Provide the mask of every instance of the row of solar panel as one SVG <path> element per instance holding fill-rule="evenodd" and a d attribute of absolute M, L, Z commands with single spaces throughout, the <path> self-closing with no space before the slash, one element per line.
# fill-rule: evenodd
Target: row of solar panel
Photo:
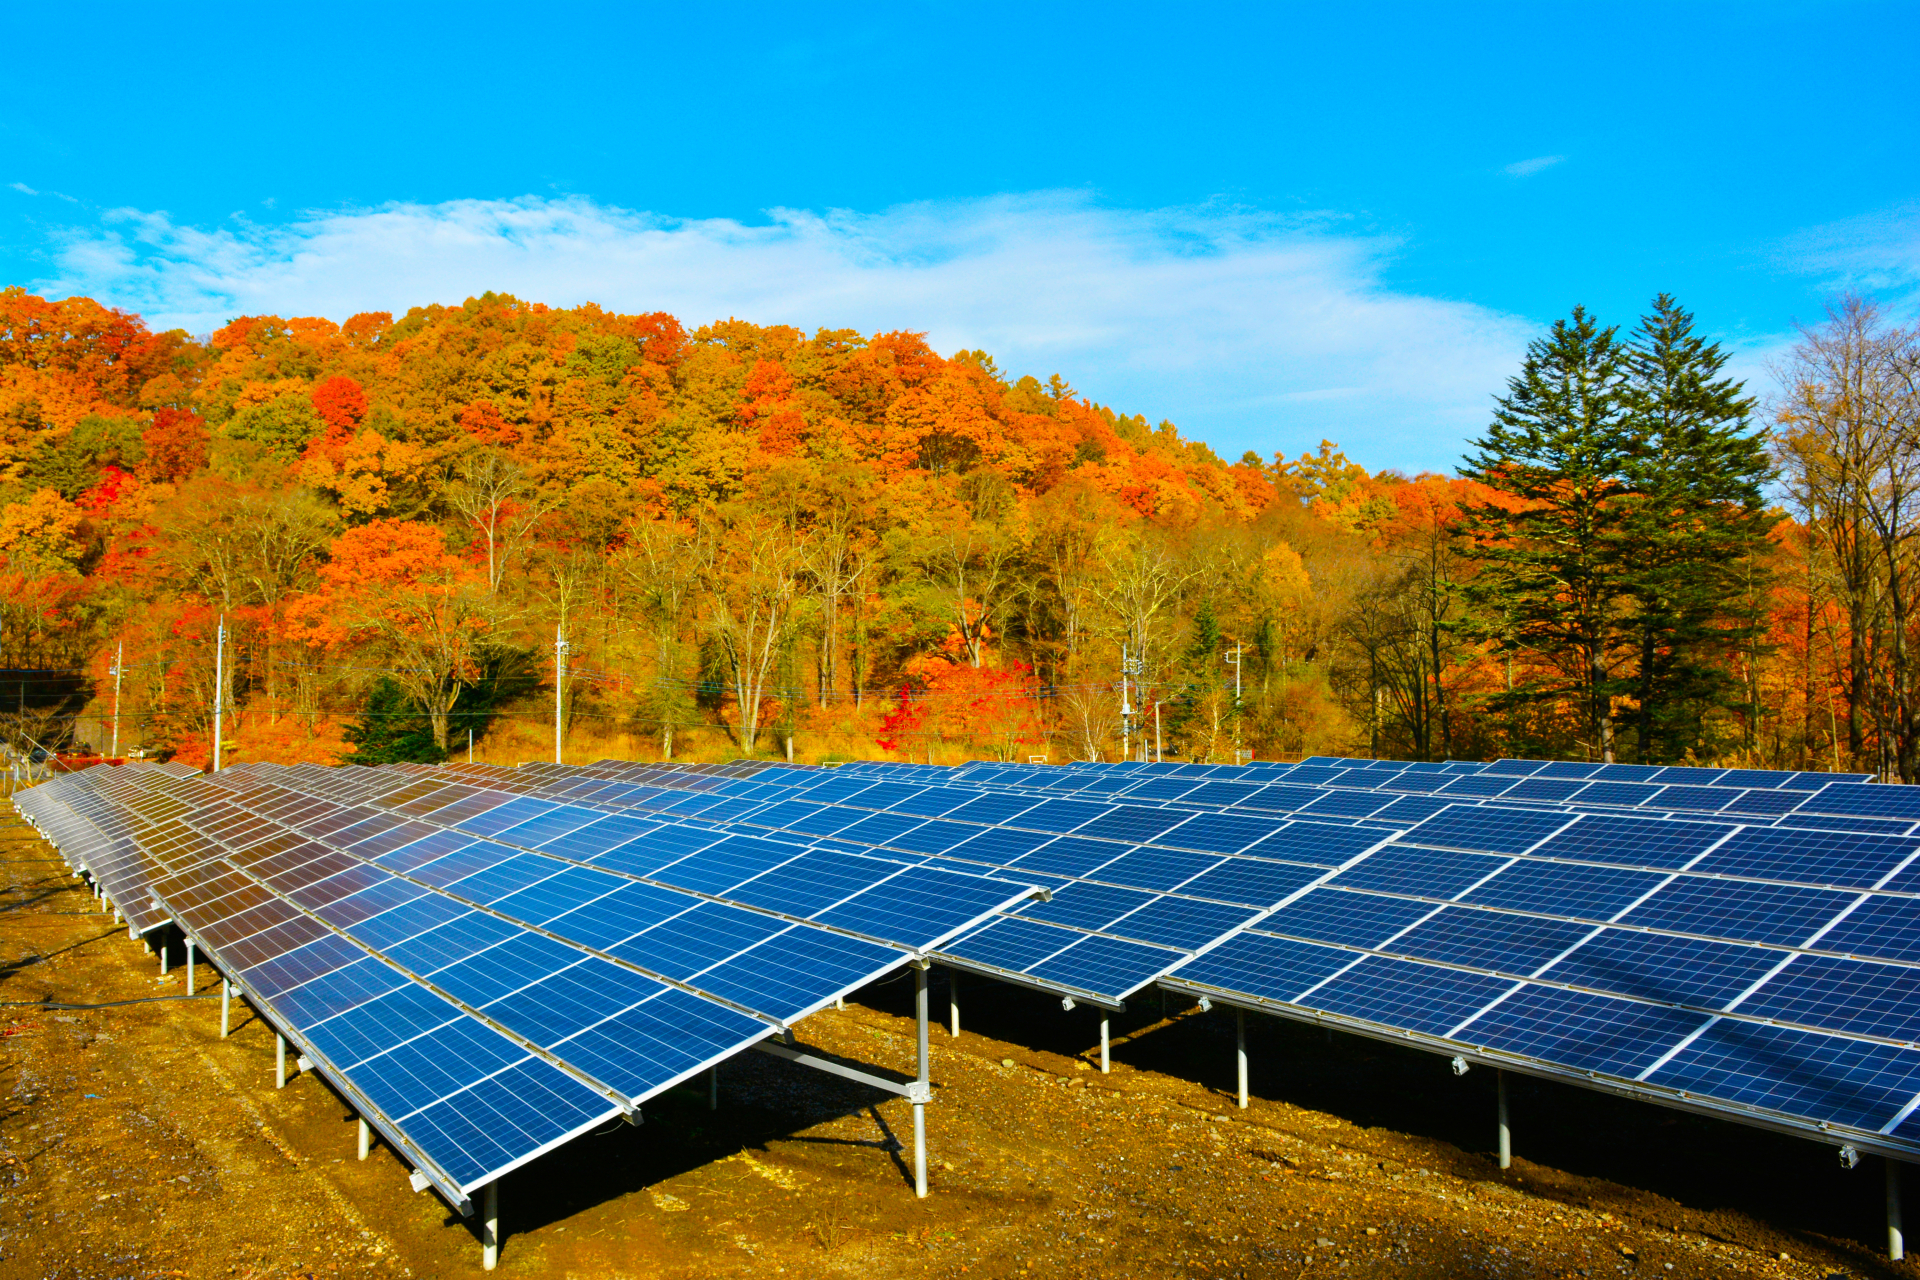
<path fill-rule="evenodd" d="M 603 1083 L 634 1102 L 765 1035 L 769 1025 L 723 1003 L 729 999 L 786 1021 L 903 962 L 904 952 L 779 916 L 549 859 L 543 868 L 514 848 L 425 826 L 409 830 L 393 816 L 223 775 L 219 784 L 168 780 L 138 770 L 101 776 L 100 797 L 152 812 L 168 786 L 188 790 L 186 827 L 204 838 L 198 850 L 176 836 L 154 891 L 236 979 L 424 1154 L 468 1188 L 573 1132 L 604 1117 L 608 1101 L 591 1087 Z M 951 933 L 1023 889 L 866 859 L 863 878 L 794 847 L 700 832 L 692 849 L 726 847 L 689 878 L 738 881 L 754 861 L 764 864 L 752 896 L 783 896 L 770 871 L 800 878 L 816 898 L 824 875 L 844 910 L 868 925 L 914 912 L 946 918 Z M 694 852 L 659 850 L 655 862 L 691 864 Z M 632 831 L 603 843 L 633 850 Z M 476 1023 L 511 1046 L 505 1050 L 468 1024 Z M 644 973 L 635 956 L 674 972 Z M 603 952 L 562 934 L 588 933 Z M 524 1115 L 495 1112 L 517 1097 Z M 354 778 L 342 790 L 376 791 Z M 649 822 L 645 834 L 676 830 Z"/>
<path fill-rule="evenodd" d="M 1657 812 L 1808 821 L 1881 819 L 1904 830 L 1920 820 L 1920 794 L 1913 789 L 1856 782 L 1831 782 L 1817 792 L 1653 785 L 1627 782 L 1587 782 L 1566 779 L 1384 774 L 1387 781 L 1378 787 L 1313 775 L 1297 767 L 1275 781 L 1196 779 L 1172 772 L 1179 766 L 1151 766 L 1102 772 L 1083 766 L 1071 768 L 985 764 L 960 769 L 962 779 L 997 788 L 1034 788 L 1061 795 L 1097 795 L 1141 801 L 1170 801 L 1230 808 L 1290 810 L 1310 800 L 1300 788 L 1331 789 L 1338 794 L 1319 799 L 1321 809 L 1402 822 L 1431 804 L 1477 802 Z"/>
<path fill-rule="evenodd" d="M 1836 953 L 1795 971 L 1782 990 L 1808 973 L 1845 974 L 1849 991 L 1880 989 L 1896 1002 L 1912 990 L 1920 969 L 1862 963 L 1863 955 L 1920 961 L 1919 842 L 1663 823 L 1658 848 L 1647 847 L 1647 821 L 1573 816 L 1488 825 L 1501 815 L 1470 811 L 1443 815 L 1364 857 L 1342 857 L 1371 848 L 1356 845 L 1262 885 L 1282 901 L 1344 861 L 1352 863 L 1258 927 L 1372 947 L 1359 937 L 1386 920 L 1399 927 L 1439 916 L 1405 941 L 1419 957 L 1524 974 L 1605 923 L 1633 939 L 1647 966 L 1615 966 L 1605 981 L 1589 973 L 1586 984 L 1650 999 L 1698 1003 L 1669 988 L 1705 955 L 1738 951 L 1746 977 L 1793 957 L 1773 948 L 1808 947 Z M 1138 914 L 1162 902 L 1151 890 L 1192 891 L 1195 880 L 1152 881 L 1151 873 L 1217 875 L 1222 860 L 1061 835 L 1020 842 L 1029 850 L 998 863 L 1008 873 L 1055 885 L 1054 902 L 1022 912 L 1124 936 Z M 796 807 L 812 810 L 787 829 L 802 837 L 824 827 L 841 835 L 868 823 L 857 791 L 845 805 L 815 807 L 779 800 L 743 824 L 788 820 Z M 1904 1041 L 1920 1036 L 1920 1020 L 1829 1009 L 1792 1020 Z M 1864 894 L 1754 880 L 1753 873 L 1810 876 L 1881 892 Z M 912 855 L 915 824 L 906 823 L 883 852 Z M 1166 939 L 1195 950 L 1207 944 L 1192 933 Z M 1201 903 L 1185 908 L 1194 927 L 1207 921 Z M 896 804 L 927 809 L 926 793 Z M 1817 1008 L 1805 995 L 1792 997 L 1793 1007 Z M 979 838 L 975 835 L 954 848 L 962 854 Z M 1461 844 L 1510 856 L 1457 850 Z M 1613 864 L 1624 858 L 1641 863 L 1638 869 Z M 1587 954 L 1608 955 L 1609 941 Z M 1255 893 L 1241 899 L 1271 906 Z"/>
<path fill-rule="evenodd" d="M 1911 1044 L 1920 1033 L 1919 969 L 1804 950 L 1857 943 L 1916 958 L 1915 900 L 1887 894 L 1835 894 L 1731 881 L 1422 848 L 1385 847 L 1174 971 L 1171 981 L 1198 990 L 1278 1002 L 1642 1083 L 1912 1141 L 1920 1059 Z M 1805 859 L 1822 863 L 1811 875 L 1910 887 L 1914 843 L 1749 829 L 1731 834 L 1751 842 L 1731 850 L 1727 828 L 1670 824 L 1665 848 L 1651 855 L 1630 840 L 1653 824 L 1588 818 L 1557 819 L 1579 847 L 1557 851 L 1680 865 L 1719 855 L 1777 874 L 1802 875 Z M 1481 813 L 1470 837 L 1455 829 L 1440 838 L 1515 846 L 1538 839 L 1538 828 L 1488 831 Z M 1773 946 L 1686 936 L 1704 923 L 1714 931 L 1757 934 Z M 1564 902 L 1572 918 L 1550 919 L 1483 909 L 1494 903 L 1538 911 Z"/>

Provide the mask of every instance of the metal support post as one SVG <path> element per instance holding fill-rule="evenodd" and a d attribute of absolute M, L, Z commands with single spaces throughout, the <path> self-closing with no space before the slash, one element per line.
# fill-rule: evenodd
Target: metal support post
<path fill-rule="evenodd" d="M 917 1082 L 924 1086 L 930 1082 L 928 964 L 923 960 L 915 970 L 917 1037 Z M 914 1130 L 914 1164 L 916 1197 L 925 1198 L 928 1192 L 926 1163 L 925 1102 L 917 1100 L 913 1102 Z"/>
<path fill-rule="evenodd" d="M 1511 1145 L 1508 1112 L 1507 1086 L 1504 1070 L 1495 1069 L 1496 1080 L 1498 1133 L 1498 1162 L 1501 1169 L 1511 1168 Z"/>
<path fill-rule="evenodd" d="M 276 1032 L 276 1089 L 283 1089 L 286 1082 L 286 1041 L 284 1035 Z"/>
<path fill-rule="evenodd" d="M 1109 1044 L 1109 1015 L 1103 1010 L 1100 1020 L 1100 1071 L 1104 1074 L 1109 1073 L 1110 1067 Z"/>
<path fill-rule="evenodd" d="M 369 1157 L 370 1143 L 370 1127 L 364 1117 L 359 1117 L 357 1121 L 357 1160 L 364 1161 Z"/>
<path fill-rule="evenodd" d="M 709 1111 L 717 1111 L 718 1101 L 718 1087 L 717 1064 L 709 1069 Z"/>
<path fill-rule="evenodd" d="M 159 969 L 162 976 L 168 975 L 170 968 L 169 943 L 163 927 L 160 933 L 157 943 L 157 948 L 159 959 Z"/>
<path fill-rule="evenodd" d="M 186 941 L 186 993 L 190 996 L 196 994 L 196 973 L 195 969 L 196 955 L 196 944 L 190 936 Z"/>
<path fill-rule="evenodd" d="M 223 978 L 221 986 L 221 1028 L 220 1035 L 221 1039 L 227 1038 L 230 1032 L 230 1002 L 232 991 L 232 984 Z"/>
<path fill-rule="evenodd" d="M 1238 1107 L 1245 1110 L 1249 1104 L 1248 1075 L 1248 1058 L 1246 1046 L 1245 1023 L 1245 1012 L 1241 1009 L 1236 1009 L 1237 1078 L 1238 1086 Z"/>
<path fill-rule="evenodd" d="M 1888 1157 L 1885 1161 L 1886 1191 L 1887 1242 L 1889 1260 L 1898 1262 L 1904 1259 L 1904 1243 L 1900 1191 L 1900 1162 Z"/>
<path fill-rule="evenodd" d="M 219 623 L 217 634 L 216 667 L 216 678 L 213 701 L 213 745 L 212 760 L 213 772 L 221 770 L 223 759 L 224 665 L 224 649 L 226 630 L 222 613 Z"/>
<path fill-rule="evenodd" d="M 498 1220 L 498 1180 L 487 1184 L 485 1189 L 482 1230 L 483 1268 L 490 1271 L 497 1267 L 499 1247 Z"/>
<path fill-rule="evenodd" d="M 960 976 L 957 970 L 949 969 L 949 1027 L 951 1037 L 957 1039 L 960 1035 L 960 1001 L 959 990 Z"/>

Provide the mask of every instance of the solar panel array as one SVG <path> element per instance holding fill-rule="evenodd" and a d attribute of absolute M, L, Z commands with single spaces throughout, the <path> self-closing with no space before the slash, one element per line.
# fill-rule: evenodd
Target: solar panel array
<path fill-rule="evenodd" d="M 1501 806 L 1478 797 L 1434 810 L 1393 832 L 1349 816 L 1345 846 L 1289 847 L 1287 862 L 1307 874 L 1277 902 L 1240 901 L 1241 919 L 1154 976 L 1172 989 L 1359 1030 L 1796 1131 L 1839 1134 L 1867 1149 L 1913 1153 L 1920 1138 L 1920 1001 L 1920 842 L 1903 821 L 1896 832 L 1779 825 L 1789 815 L 1701 816 L 1599 805 Z M 773 767 L 748 777 L 704 782 L 690 795 L 678 770 L 607 762 L 581 770 L 542 765 L 498 773 L 602 803 L 698 810 L 702 820 L 739 829 L 779 826 L 797 839 L 826 812 L 838 826 L 817 841 L 856 845 L 883 856 L 951 860 L 981 835 L 949 842 L 954 815 L 983 816 L 982 797 L 994 798 L 1005 856 L 994 867 L 1053 887 L 1055 903 L 1100 890 L 1147 891 L 1125 872 L 1163 854 L 1193 854 L 1195 823 L 1256 820 L 1236 794 L 1221 808 L 1185 807 L 1198 782 L 1178 766 L 1031 770 L 1057 785 L 1069 773 L 1087 778 L 1067 802 L 1032 787 L 1009 788 L 1006 767 L 847 766 L 829 773 Z M 1774 790 L 1817 817 L 1861 806 L 1815 799 L 1828 790 L 1877 792 L 1879 812 L 1901 811 L 1909 791 L 1845 781 L 1807 792 L 1807 775 L 1785 775 L 1774 788 L 1744 787 L 1752 778 L 1711 779 L 1733 792 Z M 1242 853 L 1278 848 L 1287 830 L 1327 840 L 1337 816 L 1315 808 L 1316 822 L 1268 820 Z M 1352 796 L 1354 788 L 1287 781 L 1313 793 L 1304 806 Z M 991 934 L 1053 904 L 1025 904 L 973 935 Z M 1125 927 L 1126 913 L 1078 926 L 1100 936 Z M 959 939 L 942 954 L 985 968 Z"/>
<path fill-rule="evenodd" d="M 22 794 L 19 807 L 79 866 L 94 872 L 131 920 L 170 919 L 457 1205 L 476 1187 L 770 1036 L 1034 891 L 1019 884 L 468 789 L 454 804 L 408 803 L 411 778 L 381 771 L 231 769 L 209 779 L 139 766 L 87 771 Z"/>
<path fill-rule="evenodd" d="M 404 939 L 357 935 L 361 922 L 325 914 L 356 899 L 391 924 L 406 910 L 457 910 L 516 936 L 544 961 L 513 972 L 543 976 L 570 946 L 570 965 L 609 963 L 667 993 L 757 1021 L 721 1055 L 912 955 L 1115 1007 L 1148 984 L 1894 1154 L 1920 1151 L 1920 790 L 1871 784 L 1859 776 L 1508 761 L 1411 764 L 1319 758 L 1298 765 L 848 766 L 830 770 L 773 765 L 401 766 L 361 770 L 246 765 L 209 780 L 138 770 L 98 771 L 24 794 L 22 806 L 111 871 L 118 903 L 135 884 L 247 974 L 303 947 L 350 942 L 324 972 L 262 973 L 251 988 L 287 1021 L 318 1030 L 342 1015 L 285 992 L 353 990 L 356 1009 L 388 996 L 353 989 L 353 972 L 422 985 L 482 1024 L 516 992 L 436 986 L 440 973 Z M 688 1071 L 631 1075 L 566 1059 L 571 1039 L 507 1025 L 523 1053 L 617 1107 Z M 653 915 L 671 903 L 674 921 L 727 918 L 739 954 L 669 964 Z M 258 959 L 245 946 L 292 925 L 281 898 L 331 931 Z M 491 934 L 430 958 L 467 964 Z M 752 968 L 755 948 L 783 964 Z M 351 1077 L 368 1058 L 334 1065 Z"/>

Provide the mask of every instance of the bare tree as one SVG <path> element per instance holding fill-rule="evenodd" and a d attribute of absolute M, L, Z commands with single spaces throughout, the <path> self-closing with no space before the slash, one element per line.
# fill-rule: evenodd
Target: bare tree
<path fill-rule="evenodd" d="M 497 594 L 508 565 L 542 515 L 553 508 L 553 501 L 538 494 L 524 469 L 508 455 L 496 449 L 481 449 L 468 454 L 460 463 L 457 480 L 450 490 L 450 499 L 455 509 L 479 531 L 487 547 L 487 584 Z"/>

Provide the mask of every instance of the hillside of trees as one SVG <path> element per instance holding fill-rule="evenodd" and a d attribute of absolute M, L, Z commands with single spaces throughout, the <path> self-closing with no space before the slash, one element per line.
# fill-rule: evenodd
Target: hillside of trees
<path fill-rule="evenodd" d="M 1669 298 L 1620 330 L 1577 311 L 1538 341 L 1508 388 L 1489 388 L 1489 426 L 1453 476 L 1365 472 L 1331 444 L 1283 440 L 1234 461 L 1065 384 L 1001 371 L 986 351 L 938 355 L 918 333 L 813 332 L 730 320 L 689 331 L 672 316 L 549 307 L 499 295 L 346 320 L 244 316 L 207 337 L 165 332 L 81 297 L 51 302 L 13 287 L 0 296 L 0 729 L 16 743 L 109 747 L 132 748 L 198 763 L 210 756 L 218 627 L 225 622 L 225 760 L 441 759 L 539 759 L 553 751 L 557 635 L 566 638 L 559 692 L 568 757 L 1115 758 L 1146 743 L 1172 760 L 1353 752 L 1421 758 L 1533 755 L 1885 770 L 1911 780 L 1920 764 L 1915 528 L 1920 515 L 1920 338 L 1866 301 L 1845 300 L 1804 337 L 1776 386 L 1749 390 L 1724 378 L 1725 357 Z M 60 672 L 92 693 L 38 696 Z"/>

